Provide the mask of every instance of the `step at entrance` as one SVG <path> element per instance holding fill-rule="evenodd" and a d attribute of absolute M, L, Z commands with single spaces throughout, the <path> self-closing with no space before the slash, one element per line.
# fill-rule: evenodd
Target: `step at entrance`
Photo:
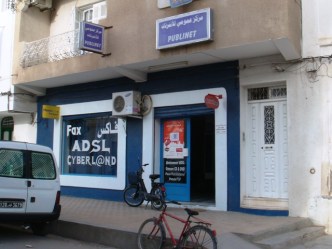
<path fill-rule="evenodd" d="M 268 236 L 264 238 L 260 236 L 260 239 L 253 239 L 254 243 L 263 248 L 270 249 L 286 249 L 292 246 L 300 244 L 317 238 L 325 234 L 325 228 L 320 226 L 315 226 L 311 225 L 311 226 L 302 227 L 298 227 L 292 230 L 287 230 L 287 229 L 283 232 L 277 232 L 273 235 Z"/>

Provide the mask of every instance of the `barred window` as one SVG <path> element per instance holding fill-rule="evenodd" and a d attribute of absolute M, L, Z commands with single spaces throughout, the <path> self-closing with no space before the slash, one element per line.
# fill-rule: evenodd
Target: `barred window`
<path fill-rule="evenodd" d="M 1 1 L 0 2 L 0 12 L 8 10 L 13 10 L 13 12 L 16 8 L 16 5 L 15 0 L 3 0 Z"/>
<path fill-rule="evenodd" d="M 55 166 L 52 155 L 51 154 L 35 152 L 32 152 L 31 155 L 32 173 L 32 177 L 35 179 L 55 179 L 56 177 L 56 173 Z"/>
<path fill-rule="evenodd" d="M 0 151 L 0 176 L 7 177 L 9 177 L 22 178 L 24 174 L 24 159 L 23 152 L 21 151 L 15 150 L 3 149 L 1 150 Z"/>
<path fill-rule="evenodd" d="M 275 99 L 279 99 L 286 98 L 287 96 L 287 89 L 285 86 L 282 86 L 278 87 L 270 87 L 252 88 L 248 89 L 248 101 L 260 100 Z"/>

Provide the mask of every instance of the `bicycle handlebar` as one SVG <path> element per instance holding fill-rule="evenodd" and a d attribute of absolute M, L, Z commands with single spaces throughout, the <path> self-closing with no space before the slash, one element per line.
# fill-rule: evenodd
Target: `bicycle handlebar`
<path fill-rule="evenodd" d="M 142 166 L 137 170 L 138 175 L 142 175 L 142 174 L 144 171 L 143 167 L 147 166 L 148 165 L 150 164 L 146 163 L 144 164 L 140 165 Z"/>

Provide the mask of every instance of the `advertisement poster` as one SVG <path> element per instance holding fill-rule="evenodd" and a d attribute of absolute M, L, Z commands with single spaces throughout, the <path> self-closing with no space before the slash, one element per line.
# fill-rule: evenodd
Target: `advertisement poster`
<path fill-rule="evenodd" d="M 163 146 L 164 168 L 164 178 L 166 183 L 186 183 L 186 161 L 185 157 L 188 153 L 185 147 L 185 122 L 184 118 L 179 120 L 169 120 L 164 122 L 164 137 Z"/>
<path fill-rule="evenodd" d="M 186 159 L 164 159 L 164 182 L 167 183 L 186 183 Z"/>
<path fill-rule="evenodd" d="M 164 124 L 164 140 L 163 147 L 164 153 L 163 151 L 164 158 L 171 158 L 175 159 L 176 158 L 181 159 L 179 158 L 184 158 L 186 151 L 184 147 L 185 129 L 185 122 L 182 118 L 181 120 L 173 120 L 165 121 Z"/>
<path fill-rule="evenodd" d="M 118 132 L 118 128 L 117 119 L 109 117 L 97 117 L 99 118 L 76 119 L 67 121 L 64 128 L 65 128 L 66 134 L 64 156 L 64 173 L 86 175 L 100 175 L 117 176 L 117 154 Z"/>

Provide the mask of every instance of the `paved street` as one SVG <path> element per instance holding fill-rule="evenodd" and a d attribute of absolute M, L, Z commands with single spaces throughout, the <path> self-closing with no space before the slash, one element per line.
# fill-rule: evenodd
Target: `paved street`
<path fill-rule="evenodd" d="M 151 210 L 150 206 L 147 207 L 143 206 L 136 208 L 132 208 L 122 202 L 115 202 L 100 200 L 78 198 L 63 196 L 61 200 L 62 206 L 62 212 L 58 223 L 55 229 L 55 233 L 62 236 L 83 240 L 111 245 L 123 249 L 132 249 L 136 248 L 136 236 L 140 225 L 146 219 L 158 215 L 159 211 Z M 306 220 L 301 218 L 287 217 L 275 217 L 252 215 L 234 212 L 209 211 L 199 208 L 200 213 L 199 217 L 212 222 L 214 228 L 217 232 L 218 244 L 218 248 L 229 249 L 256 249 L 260 248 L 235 234 L 241 234 L 247 236 L 253 236 L 258 235 L 267 231 L 273 231 L 283 229 L 301 223 Z M 170 207 L 168 210 L 172 213 L 181 217 L 185 214 L 182 208 Z M 180 228 L 176 222 L 169 220 L 170 224 L 176 233 L 180 232 Z"/>
<path fill-rule="evenodd" d="M 324 236 L 323 236 L 314 240 L 312 240 L 308 242 L 301 245 L 296 246 L 289 249 L 331 249 L 332 241 L 332 235 L 326 235 Z"/>
<path fill-rule="evenodd" d="M 22 229 L 16 228 L 14 229 L 7 226 L 0 226 L 0 249 L 24 249 L 28 248 L 41 249 L 76 249 L 115 249 L 117 248 L 106 246 L 100 245 L 93 243 L 88 243 L 80 241 L 65 238 L 53 235 L 49 235 L 44 237 L 42 236 L 37 236 L 33 235 L 30 231 L 26 231 Z"/>

